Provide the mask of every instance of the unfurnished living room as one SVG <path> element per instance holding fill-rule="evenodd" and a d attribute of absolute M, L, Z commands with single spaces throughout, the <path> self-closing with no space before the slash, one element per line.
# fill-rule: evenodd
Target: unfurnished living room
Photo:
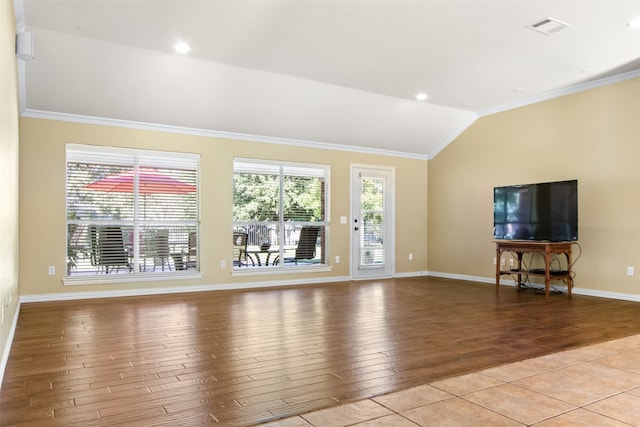
<path fill-rule="evenodd" d="M 640 1 L 438 1 L 8 0 L 0 1 L 0 133 L 2 196 L 0 207 L 0 426 L 152 426 L 156 425 L 387 426 L 487 425 L 522 426 L 640 426 L 640 167 Z"/>

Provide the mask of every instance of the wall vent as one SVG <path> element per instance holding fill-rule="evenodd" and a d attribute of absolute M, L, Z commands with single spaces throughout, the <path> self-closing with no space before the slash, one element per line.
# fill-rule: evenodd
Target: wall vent
<path fill-rule="evenodd" d="M 546 18 L 525 27 L 527 28 L 540 33 L 547 35 L 555 34 L 570 27 L 571 25 L 556 19 L 549 17 Z"/>

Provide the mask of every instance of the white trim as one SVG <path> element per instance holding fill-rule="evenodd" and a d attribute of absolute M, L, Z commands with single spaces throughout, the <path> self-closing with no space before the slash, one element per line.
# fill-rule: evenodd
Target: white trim
<path fill-rule="evenodd" d="M 484 109 L 479 111 L 473 116 L 462 123 L 459 128 L 451 134 L 433 150 L 428 155 L 428 160 L 432 160 L 440 152 L 458 137 L 479 118 L 541 102 L 584 91 L 640 77 L 640 70 L 634 70 L 628 72 L 613 76 L 574 85 L 564 88 L 548 92 L 510 103 Z"/>
<path fill-rule="evenodd" d="M 572 290 L 572 294 L 598 297 L 602 298 L 615 299 L 636 302 L 640 302 L 640 295 L 596 290 L 584 288 L 578 288 L 574 287 Z M 420 276 L 424 275 L 436 277 L 446 278 L 484 283 L 495 285 L 495 278 L 491 277 L 473 276 L 439 272 L 427 271 L 429 272 L 419 272 L 419 274 L 414 274 Z M 515 286 L 515 281 L 503 278 L 499 281 L 501 285 L 511 286 Z M 566 286 L 560 286 L 554 285 L 554 287 L 566 289 Z M 406 275 L 402 277 L 410 277 L 410 275 Z"/>
<path fill-rule="evenodd" d="M 514 102 L 484 109 L 477 112 L 460 124 L 460 126 L 439 144 L 436 148 L 426 155 L 373 148 L 352 146 L 330 143 L 247 134 L 224 131 L 211 130 L 118 119 L 72 114 L 26 108 L 26 93 L 24 64 L 19 64 L 19 94 L 22 116 L 24 117 L 117 127 L 173 133 L 209 137 L 220 138 L 296 146 L 328 150 L 332 150 L 408 158 L 420 160 L 430 160 L 457 138 L 470 126 L 475 122 L 478 118 L 580 92 L 640 77 L 640 70 L 635 70 L 613 76 L 578 84 L 538 95 Z"/>
<path fill-rule="evenodd" d="M 452 133 L 440 144 L 433 150 L 428 154 L 428 160 L 432 160 L 435 156 L 445 148 L 452 142 L 457 138 L 468 128 L 477 121 L 480 116 L 474 113 L 474 114 L 460 124 L 460 126 Z"/>
<path fill-rule="evenodd" d="M 220 284 L 212 285 L 177 286 L 177 287 L 85 292 L 71 292 L 47 294 L 21 295 L 19 301 L 18 306 L 15 314 L 10 335 L 7 343 L 9 348 L 17 322 L 21 303 L 80 300 L 86 299 L 171 294 L 225 290 L 239 290 L 272 287 L 283 287 L 299 285 L 306 285 L 352 281 L 348 276 L 331 276 L 331 277 L 308 279 L 297 279 Z M 403 278 L 429 276 L 476 282 L 495 285 L 495 278 L 429 271 L 415 271 L 394 274 L 392 278 Z M 594 290 L 583 288 L 573 288 L 573 294 L 640 302 L 640 295 Z M 500 283 L 507 286 L 516 286 L 512 280 L 502 279 Z M 4 365 L 9 354 L 5 347 L 6 356 L 4 353 L 0 373 L 4 371 Z"/>
<path fill-rule="evenodd" d="M 201 154 L 177 151 L 166 151 L 128 148 L 113 146 L 105 146 L 74 143 L 70 142 L 66 144 L 66 157 L 68 162 L 91 163 L 104 164 L 106 160 L 115 162 L 118 165 L 123 164 L 130 165 L 134 164 L 133 158 L 138 157 L 143 159 L 145 167 L 149 166 L 156 167 L 177 167 L 175 166 L 197 168 L 200 166 Z"/>
<path fill-rule="evenodd" d="M 463 275 L 451 273 L 441 272 L 427 271 L 422 274 L 431 277 L 436 277 L 476 282 L 491 284 L 495 284 L 495 278 L 488 278 L 480 276 Z M 502 278 L 500 283 L 505 285 L 509 285 L 513 282 Z"/>
<path fill-rule="evenodd" d="M 299 266 L 301 265 L 295 266 L 295 265 L 284 267 L 271 266 L 267 267 L 233 267 L 232 273 L 232 277 L 239 277 L 262 276 L 289 274 L 312 273 L 323 273 L 332 271 L 333 266 L 326 264 L 317 264 L 319 265 Z"/>
<path fill-rule="evenodd" d="M 572 292 L 573 294 L 577 294 L 597 297 L 623 300 L 627 301 L 640 302 L 640 295 L 634 294 L 611 292 L 607 291 L 603 291 L 581 288 L 574 288 Z"/>
<path fill-rule="evenodd" d="M 394 277 L 396 262 L 395 254 L 396 240 L 396 229 L 395 225 L 396 211 L 396 166 L 362 164 L 360 163 L 350 163 L 350 185 L 349 192 L 350 198 L 349 217 L 348 222 L 349 244 L 350 275 L 352 280 L 362 280 L 380 278 L 390 278 Z M 360 249 L 353 240 L 353 235 L 354 219 L 359 212 L 354 212 L 354 200 L 358 198 L 358 206 L 360 199 L 360 194 L 354 194 L 354 174 L 356 170 L 365 171 L 374 177 L 376 172 L 380 173 L 385 179 L 390 175 L 390 181 L 386 187 L 385 200 L 385 212 L 388 212 L 388 218 L 385 218 L 385 224 L 388 224 L 389 229 L 385 229 L 385 234 L 392 235 L 391 239 L 387 238 L 384 247 L 386 261 L 382 270 L 375 268 L 368 270 L 359 270 L 359 262 L 356 262 L 355 258 Z M 387 205 L 391 206 L 387 209 Z"/>
<path fill-rule="evenodd" d="M 93 292 L 72 292 L 45 294 L 24 295 L 20 296 L 20 303 L 81 300 L 85 299 L 102 298 L 156 295 L 212 291 L 252 289 L 270 287 L 282 287 L 298 285 L 306 285 L 339 282 L 349 281 L 349 278 L 345 276 L 335 276 L 331 277 L 310 279 L 298 279 L 233 283 L 210 285 L 178 286 L 172 287 L 123 290 L 97 291 Z"/>
<path fill-rule="evenodd" d="M 572 94 L 624 81 L 632 79 L 640 76 L 640 70 L 635 70 L 613 76 L 587 82 L 548 92 L 518 101 L 498 106 L 485 109 L 478 112 L 479 117 L 490 115 L 525 106 Z"/>
<path fill-rule="evenodd" d="M 420 160 L 428 160 L 428 156 L 424 155 L 372 148 L 352 146 L 304 140 L 292 139 L 240 133 L 158 124 L 119 119 L 97 117 L 39 110 L 26 108 L 22 113 L 22 117 L 106 126 L 180 134 L 238 140 L 312 148 L 389 156 L 415 159 Z"/>
<path fill-rule="evenodd" d="M 377 280 L 385 280 L 392 279 L 395 277 L 392 275 L 384 275 L 380 274 L 382 275 L 375 275 L 364 277 L 355 277 L 350 279 L 351 281 L 356 282 L 366 281 Z"/>
<path fill-rule="evenodd" d="M 326 164 L 303 162 L 296 162 L 265 159 L 238 157 L 233 158 L 233 169 L 234 173 L 271 174 L 279 175 L 280 167 L 285 169 L 288 175 L 319 177 L 326 179 L 331 170 L 331 166 Z M 322 170 L 324 173 L 317 173 L 318 170 Z"/>
<path fill-rule="evenodd" d="M 193 280 L 202 279 L 203 275 L 201 272 L 178 271 L 169 273 L 130 273 L 118 275 L 118 274 L 98 276 L 94 275 L 67 276 L 62 279 L 63 285 L 68 286 L 91 285 L 96 285 L 120 283 L 136 283 L 162 281 Z"/>
<path fill-rule="evenodd" d="M 0 391 L 2 388 L 3 380 L 9 357 L 14 337 L 21 306 L 21 302 L 22 301 L 18 300 L 12 323 L 9 332 L 5 345 L 2 352 L 2 357 L 0 361 Z"/>
<path fill-rule="evenodd" d="M 425 271 L 414 271 L 412 272 L 402 272 L 400 273 L 396 272 L 393 274 L 393 278 L 409 278 L 414 277 L 427 276 L 429 272 Z"/>

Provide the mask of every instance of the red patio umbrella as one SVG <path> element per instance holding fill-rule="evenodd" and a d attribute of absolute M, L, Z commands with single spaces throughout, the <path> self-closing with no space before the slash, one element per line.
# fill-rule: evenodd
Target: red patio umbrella
<path fill-rule="evenodd" d="M 138 194 L 143 195 L 143 213 L 146 218 L 147 202 L 147 195 L 160 194 L 176 194 L 176 195 L 193 193 L 197 190 L 196 186 L 180 180 L 151 168 L 142 167 L 138 169 Z M 134 193 L 134 171 L 130 170 L 118 174 L 107 176 L 86 186 L 87 189 L 97 191 L 105 192 Z"/>
<path fill-rule="evenodd" d="M 196 191 L 196 186 L 182 181 L 165 174 L 159 172 L 152 168 L 140 168 L 138 171 L 138 188 L 139 194 L 147 195 L 150 194 L 188 194 Z M 133 193 L 134 189 L 134 170 L 118 174 L 105 177 L 86 186 L 87 189 L 106 192 L 112 192 Z"/>
<path fill-rule="evenodd" d="M 184 182 L 169 175 L 159 172 L 153 168 L 138 168 L 138 194 L 143 195 L 143 216 L 146 217 L 147 199 L 147 195 L 160 194 L 173 194 L 177 195 L 193 193 L 198 189 L 195 185 Z M 86 186 L 85 188 L 91 190 L 112 193 L 134 193 L 134 171 L 132 170 L 118 174 L 107 176 Z M 168 259 L 169 252 L 167 247 L 166 256 Z M 164 268 L 164 259 L 162 267 Z"/>

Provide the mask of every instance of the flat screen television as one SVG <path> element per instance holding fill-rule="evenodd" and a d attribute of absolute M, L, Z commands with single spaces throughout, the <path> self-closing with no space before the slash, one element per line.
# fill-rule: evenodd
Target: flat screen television
<path fill-rule="evenodd" d="M 494 239 L 502 240 L 554 241 L 578 241 L 578 184 L 577 180 L 494 187 Z"/>

